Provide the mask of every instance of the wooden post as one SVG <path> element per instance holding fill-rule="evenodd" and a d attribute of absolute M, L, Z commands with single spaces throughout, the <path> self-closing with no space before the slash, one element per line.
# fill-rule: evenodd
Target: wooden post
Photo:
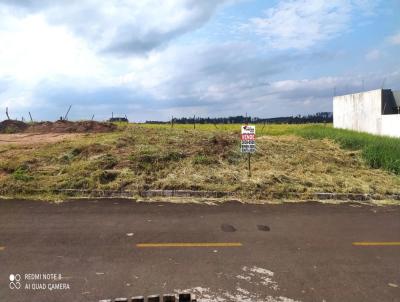
<path fill-rule="evenodd" d="M 248 176 L 251 177 L 251 153 L 248 153 Z"/>
<path fill-rule="evenodd" d="M 6 115 L 8 120 L 10 120 L 9 114 L 8 111 L 8 107 L 6 107 Z"/>
<path fill-rule="evenodd" d="M 70 105 L 64 117 L 64 120 L 67 120 L 68 116 L 69 113 L 72 106 L 73 105 Z"/>
<path fill-rule="evenodd" d="M 31 113 L 29 112 L 30 119 L 33 124 L 33 119 Z"/>

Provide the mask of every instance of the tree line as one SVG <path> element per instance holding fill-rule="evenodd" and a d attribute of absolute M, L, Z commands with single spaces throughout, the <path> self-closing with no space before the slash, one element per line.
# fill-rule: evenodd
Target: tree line
<path fill-rule="evenodd" d="M 294 124 L 317 123 L 333 123 L 333 112 L 319 112 L 315 114 L 291 116 L 285 117 L 265 118 L 240 116 L 220 117 L 216 118 L 204 117 L 182 117 L 178 118 L 174 117 L 169 121 L 146 121 L 146 123 L 151 124 L 160 124 L 171 123 L 171 121 L 176 124 L 237 124 L 252 123 L 257 124 L 257 123 L 280 124 Z"/>

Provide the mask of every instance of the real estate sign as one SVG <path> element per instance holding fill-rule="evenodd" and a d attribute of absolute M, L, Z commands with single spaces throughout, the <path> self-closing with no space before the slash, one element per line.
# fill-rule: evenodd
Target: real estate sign
<path fill-rule="evenodd" d="M 244 153 L 253 153 L 256 151 L 255 136 L 255 126 L 253 125 L 243 125 L 241 128 L 241 152 Z"/>

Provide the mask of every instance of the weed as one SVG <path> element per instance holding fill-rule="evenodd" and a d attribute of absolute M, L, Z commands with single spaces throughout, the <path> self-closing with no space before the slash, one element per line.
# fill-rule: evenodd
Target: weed
<path fill-rule="evenodd" d="M 27 182 L 28 181 L 30 181 L 34 179 L 32 176 L 28 175 L 28 171 L 23 167 L 19 167 L 14 171 L 12 175 L 15 180 Z"/>

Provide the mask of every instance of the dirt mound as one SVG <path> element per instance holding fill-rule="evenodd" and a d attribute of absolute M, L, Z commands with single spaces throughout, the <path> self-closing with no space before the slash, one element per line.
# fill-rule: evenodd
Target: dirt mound
<path fill-rule="evenodd" d="M 25 123 L 21 121 L 13 120 L 5 120 L 1 122 L 0 123 L 0 133 L 6 134 L 7 133 L 15 133 L 24 132 L 28 127 L 29 126 Z"/>
<path fill-rule="evenodd" d="M 23 122 L 19 121 L 10 120 L 6 120 L 0 123 L 0 133 L 20 133 L 24 132 L 35 133 L 92 133 L 107 132 L 111 132 L 117 129 L 117 126 L 111 123 L 98 122 L 94 121 L 81 121 L 75 122 L 67 121 L 45 122 L 40 122 L 31 124 L 27 124 Z"/>
<path fill-rule="evenodd" d="M 41 122 L 30 125 L 25 132 L 50 133 L 75 133 L 110 132 L 116 130 L 117 127 L 113 123 L 108 123 L 92 121 L 80 121 L 76 122 L 66 121 L 58 121 L 54 122 Z"/>

